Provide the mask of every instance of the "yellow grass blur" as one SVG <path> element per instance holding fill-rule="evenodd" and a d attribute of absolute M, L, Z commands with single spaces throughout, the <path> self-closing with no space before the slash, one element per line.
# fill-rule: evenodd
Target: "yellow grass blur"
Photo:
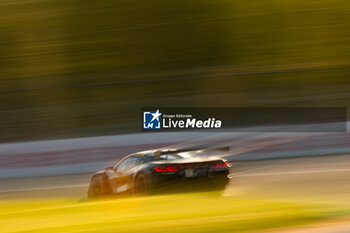
<path fill-rule="evenodd" d="M 15 200 L 0 202 L 0 233 L 19 232 L 48 232 L 52 233 L 61 232 L 156 232 L 255 232 L 262 230 L 306 224 L 318 220 L 344 215 L 347 211 L 341 207 L 290 202 L 252 199 L 245 199 L 230 197 L 224 197 L 215 192 L 201 193 L 167 195 L 133 198 L 124 198 L 108 200 L 91 201 L 75 200 Z"/>

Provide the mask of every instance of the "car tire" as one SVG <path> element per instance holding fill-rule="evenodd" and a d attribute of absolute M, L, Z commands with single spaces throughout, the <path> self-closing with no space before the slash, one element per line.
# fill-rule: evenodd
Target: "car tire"
<path fill-rule="evenodd" d="M 103 196 L 104 194 L 104 187 L 103 180 L 101 176 L 94 176 L 91 180 L 90 185 L 88 191 L 88 198 L 93 199 L 99 198 Z"/>
<path fill-rule="evenodd" d="M 136 177 L 135 182 L 134 192 L 136 196 L 144 196 L 148 194 L 149 192 L 149 185 L 146 178 L 143 174 L 141 174 Z"/>

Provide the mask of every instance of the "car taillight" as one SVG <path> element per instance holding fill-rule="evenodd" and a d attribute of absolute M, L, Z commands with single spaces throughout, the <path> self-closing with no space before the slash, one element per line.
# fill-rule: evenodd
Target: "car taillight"
<path fill-rule="evenodd" d="M 169 172 L 174 172 L 179 170 L 179 167 L 177 166 L 168 166 L 167 169 Z"/>
<path fill-rule="evenodd" d="M 226 168 L 228 165 L 226 161 L 221 161 L 223 162 L 218 162 L 214 165 L 213 165 L 210 167 L 215 169 L 216 168 Z"/>
<path fill-rule="evenodd" d="M 179 170 L 179 167 L 177 166 L 159 166 L 153 169 L 157 172 L 175 172 Z"/>
<path fill-rule="evenodd" d="M 167 167 L 157 167 L 153 169 L 157 172 L 167 172 L 169 171 L 165 168 Z"/>

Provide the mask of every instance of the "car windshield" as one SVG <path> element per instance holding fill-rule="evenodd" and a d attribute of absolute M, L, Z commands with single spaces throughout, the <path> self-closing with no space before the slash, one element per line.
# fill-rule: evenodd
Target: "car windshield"
<path fill-rule="evenodd" d="M 160 159 L 167 160 L 184 159 L 190 159 L 195 157 L 198 155 L 193 154 L 193 151 L 192 153 L 188 152 L 181 152 L 183 153 L 173 154 L 166 154 L 160 155 Z"/>
<path fill-rule="evenodd" d="M 158 159 L 161 160 L 169 160 L 182 159 L 182 157 L 177 154 L 162 154 L 164 155 L 160 155 Z"/>
<path fill-rule="evenodd" d="M 146 154 L 145 153 L 144 158 L 146 161 L 163 160 L 169 160 L 186 159 L 190 159 L 198 156 L 198 155 L 193 153 L 187 152 L 181 152 L 183 153 L 179 153 L 175 154 L 176 153 L 163 154 L 158 157 L 153 154 L 154 153 Z"/>

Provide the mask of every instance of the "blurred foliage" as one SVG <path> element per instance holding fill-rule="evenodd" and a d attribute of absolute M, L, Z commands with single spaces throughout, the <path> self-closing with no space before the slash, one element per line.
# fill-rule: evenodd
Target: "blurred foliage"
<path fill-rule="evenodd" d="M 139 131 L 140 127 L 140 108 L 147 106 L 310 106 L 343 106 L 349 104 L 350 94 L 349 76 L 350 72 L 350 3 L 344 0 L 287 0 L 283 1 L 273 0 L 232 1 L 224 0 L 190 0 L 181 2 L 173 0 L 161 1 L 109 0 L 1 0 L 0 5 L 0 141 L 122 133 Z"/>

